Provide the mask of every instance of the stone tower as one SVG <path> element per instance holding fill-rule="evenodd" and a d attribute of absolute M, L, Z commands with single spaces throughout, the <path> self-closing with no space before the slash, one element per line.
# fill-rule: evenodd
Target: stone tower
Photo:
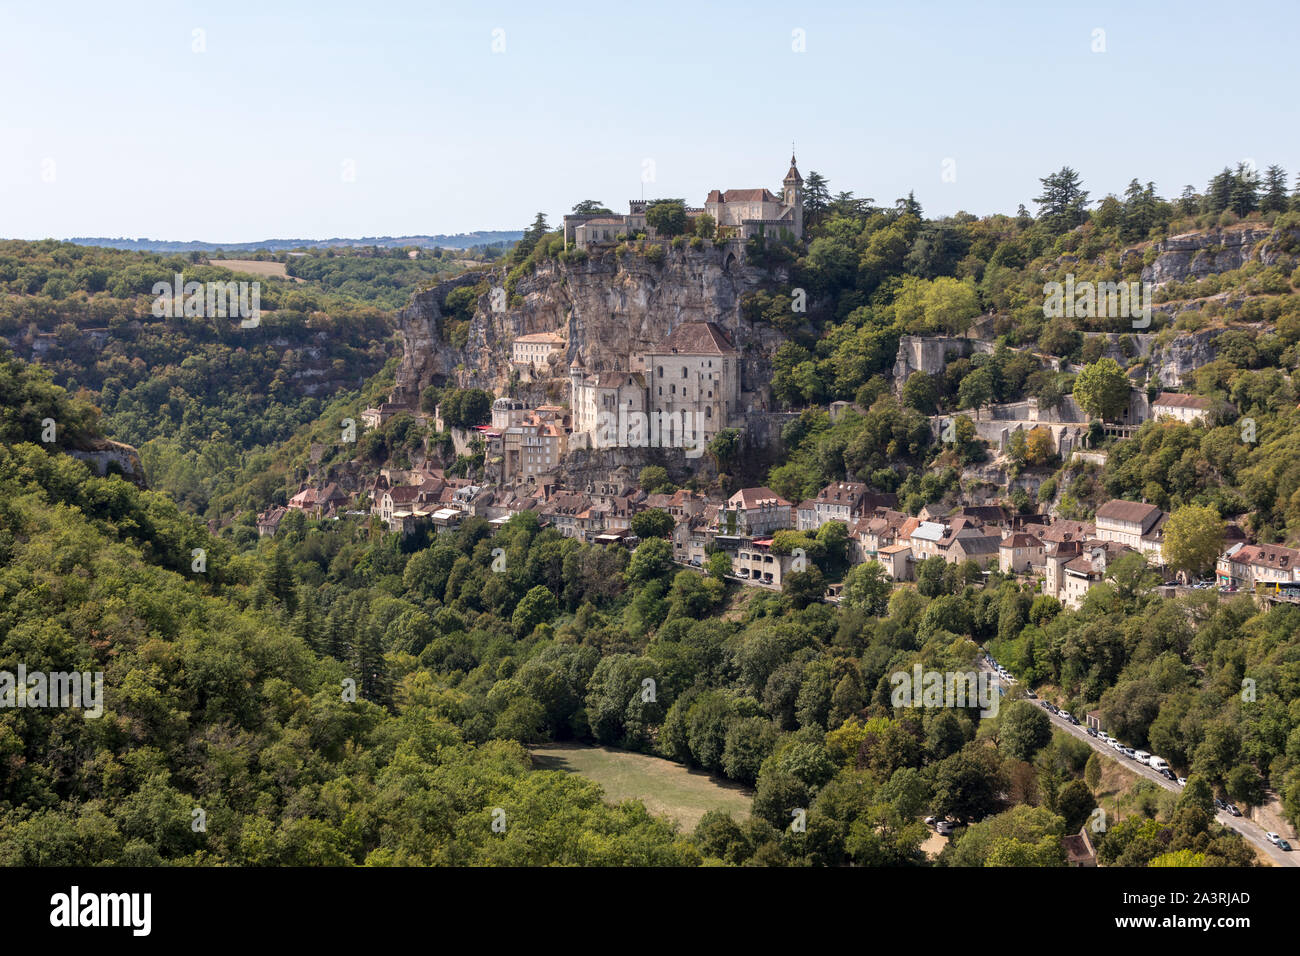
<path fill-rule="evenodd" d="M 790 168 L 783 181 L 783 203 L 793 208 L 794 232 L 796 237 L 803 238 L 803 209 L 802 205 L 803 197 L 803 180 L 797 169 L 795 156 L 792 152 Z"/>

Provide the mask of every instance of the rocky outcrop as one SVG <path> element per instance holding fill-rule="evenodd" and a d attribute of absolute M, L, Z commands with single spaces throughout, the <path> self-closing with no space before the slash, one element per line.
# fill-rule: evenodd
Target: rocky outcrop
<path fill-rule="evenodd" d="M 504 267 L 463 275 L 417 294 L 397 318 L 405 349 L 397 373 L 393 400 L 413 404 L 424 387 L 437 383 L 504 391 L 511 383 L 511 342 L 518 336 L 539 332 L 559 332 L 566 344 L 551 366 L 552 382 L 567 378 L 569 364 L 576 359 L 588 372 L 628 369 L 630 356 L 658 343 L 683 321 L 714 321 L 725 330 L 742 356 L 742 391 L 764 393 L 770 377 L 771 355 L 785 338 L 768 323 L 751 323 L 744 318 L 740 305 L 744 294 L 787 277 L 747 263 L 735 246 L 706 243 L 701 248 L 658 246 L 666 253 L 660 262 L 646 254 L 650 244 L 634 244 L 619 255 L 613 250 L 579 260 L 544 260 L 506 292 L 507 273 Z M 444 314 L 447 294 L 462 285 L 475 285 L 479 293 L 463 348 L 447 342 Z"/>
<path fill-rule="evenodd" d="M 1152 347 L 1148 360 L 1152 381 L 1164 388 L 1175 388 L 1183 385 L 1185 376 L 1215 360 L 1219 353 L 1214 341 L 1225 331 L 1221 329 L 1206 329 L 1198 332 L 1179 335 L 1163 345 L 1157 344 Z"/>
<path fill-rule="evenodd" d="M 1162 240 L 1155 245 L 1156 257 L 1142 269 L 1141 279 L 1157 287 L 1168 282 L 1202 278 L 1206 276 L 1238 269 L 1250 261 L 1259 261 L 1266 265 L 1271 264 L 1280 252 L 1269 241 L 1273 231 L 1265 226 L 1243 226 L 1205 232 L 1189 233 Z"/>
<path fill-rule="evenodd" d="M 95 438 L 82 442 L 82 447 L 70 449 L 69 454 L 92 465 L 99 475 L 120 474 L 127 480 L 142 488 L 146 488 L 145 476 L 138 450 L 131 445 L 105 439 Z"/>

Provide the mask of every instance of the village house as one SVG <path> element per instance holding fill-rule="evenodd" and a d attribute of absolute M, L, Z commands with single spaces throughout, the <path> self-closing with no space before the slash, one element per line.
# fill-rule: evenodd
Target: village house
<path fill-rule="evenodd" d="M 1027 574 L 1043 567 L 1044 561 L 1044 543 L 1032 534 L 1021 532 L 1014 532 L 1003 538 L 999 546 L 999 570 L 1005 574 Z"/>
<path fill-rule="evenodd" d="M 790 573 L 796 560 L 793 556 L 773 553 L 771 549 L 772 538 L 759 538 L 739 547 L 732 561 L 732 574 L 745 580 L 749 583 L 756 583 L 778 589 L 782 587 L 784 576 Z"/>
<path fill-rule="evenodd" d="M 741 489 L 732 495 L 718 513 L 719 528 L 725 528 L 728 534 L 743 534 L 757 537 L 793 527 L 792 505 L 767 487 Z"/>
<path fill-rule="evenodd" d="M 880 548 L 875 558 L 884 568 L 887 575 L 894 581 L 907 581 L 912 579 L 913 573 L 913 564 L 911 546 L 906 543 L 897 543 Z"/>
<path fill-rule="evenodd" d="M 1077 550 L 1071 555 L 1058 555 L 1069 559 L 1062 561 L 1053 579 L 1059 589 L 1053 595 L 1065 606 L 1076 610 L 1080 608 L 1089 591 L 1104 581 L 1107 567 L 1124 555 L 1138 553 L 1134 548 L 1112 541 L 1095 540 L 1076 544 Z"/>
<path fill-rule="evenodd" d="M 1163 565 L 1162 553 L 1163 525 L 1167 515 L 1159 508 L 1149 504 L 1113 499 L 1100 506 L 1096 513 L 1096 537 L 1102 541 L 1119 543 L 1147 555 L 1149 563 Z"/>
<path fill-rule="evenodd" d="M 257 528 L 259 537 L 272 536 L 276 533 L 283 519 L 288 512 L 288 508 L 276 506 L 258 515 Z"/>
<path fill-rule="evenodd" d="M 1219 586 L 1250 590 L 1257 584 L 1270 583 L 1291 583 L 1300 582 L 1300 551 L 1276 545 L 1246 544 L 1237 543 L 1218 558 L 1216 565 L 1216 578 Z"/>
<path fill-rule="evenodd" d="M 530 374 L 547 369 L 549 357 L 555 353 L 563 351 L 565 344 L 563 337 L 555 332 L 539 332 L 526 334 L 515 338 L 512 343 L 512 364 L 518 371 Z"/>
<path fill-rule="evenodd" d="M 1205 397 L 1180 393 L 1161 392 L 1151 404 L 1152 415 L 1156 418 L 1168 417 L 1186 423 L 1206 420 L 1211 406 L 1211 400 Z"/>

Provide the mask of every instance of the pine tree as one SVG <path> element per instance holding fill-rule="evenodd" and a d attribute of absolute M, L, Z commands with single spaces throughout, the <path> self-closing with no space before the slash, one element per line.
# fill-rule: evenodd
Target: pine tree
<path fill-rule="evenodd" d="M 359 697 L 385 707 L 392 707 L 392 684 L 384 657 L 382 643 L 377 627 L 367 624 L 361 626 L 354 648 L 352 664 L 358 683 Z"/>
<path fill-rule="evenodd" d="M 1230 206 L 1236 215 L 1244 217 L 1258 207 L 1258 177 L 1254 169 L 1249 167 L 1244 162 L 1238 164 L 1233 180 L 1230 196 Z"/>
<path fill-rule="evenodd" d="M 1228 209 L 1231 203 L 1234 180 L 1232 172 L 1227 166 L 1211 180 L 1208 187 L 1206 196 L 1207 212 L 1216 215 Z"/>
<path fill-rule="evenodd" d="M 810 225 L 820 223 L 824 217 L 830 205 L 830 196 L 827 180 L 819 173 L 815 171 L 810 171 L 804 185 L 803 195 L 805 211 Z"/>
<path fill-rule="evenodd" d="M 323 637 L 318 626 L 312 600 L 307 589 L 303 588 L 300 593 L 297 601 L 298 607 L 291 623 L 291 633 L 317 653 L 321 653 L 326 649 Z"/>
<path fill-rule="evenodd" d="M 295 580 L 283 548 L 277 545 L 272 551 L 269 565 L 266 570 L 264 577 L 266 589 L 291 615 L 295 609 Z"/>
<path fill-rule="evenodd" d="M 1281 212 L 1286 211 L 1289 202 L 1286 189 L 1286 172 L 1280 165 L 1270 165 L 1265 171 L 1264 193 L 1260 201 L 1259 207 L 1262 212 Z"/>
<path fill-rule="evenodd" d="M 1055 234 L 1070 230 L 1082 223 L 1086 217 L 1086 210 L 1089 193 L 1081 188 L 1081 178 L 1077 172 L 1067 166 L 1057 172 L 1041 179 L 1043 194 L 1032 200 L 1040 206 L 1040 221 L 1049 232 Z"/>

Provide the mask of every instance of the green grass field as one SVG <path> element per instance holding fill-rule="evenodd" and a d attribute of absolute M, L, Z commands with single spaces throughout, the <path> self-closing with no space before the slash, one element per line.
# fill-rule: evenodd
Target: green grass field
<path fill-rule="evenodd" d="M 531 748 L 534 765 L 539 770 L 561 770 L 581 775 L 599 784 L 609 802 L 615 803 L 628 799 L 640 799 L 652 813 L 668 817 L 678 822 L 684 832 L 692 830 L 706 811 L 717 808 L 729 811 L 737 821 L 749 815 L 752 793 L 739 785 L 719 777 L 692 770 L 666 759 L 611 748 L 556 743 Z"/>

